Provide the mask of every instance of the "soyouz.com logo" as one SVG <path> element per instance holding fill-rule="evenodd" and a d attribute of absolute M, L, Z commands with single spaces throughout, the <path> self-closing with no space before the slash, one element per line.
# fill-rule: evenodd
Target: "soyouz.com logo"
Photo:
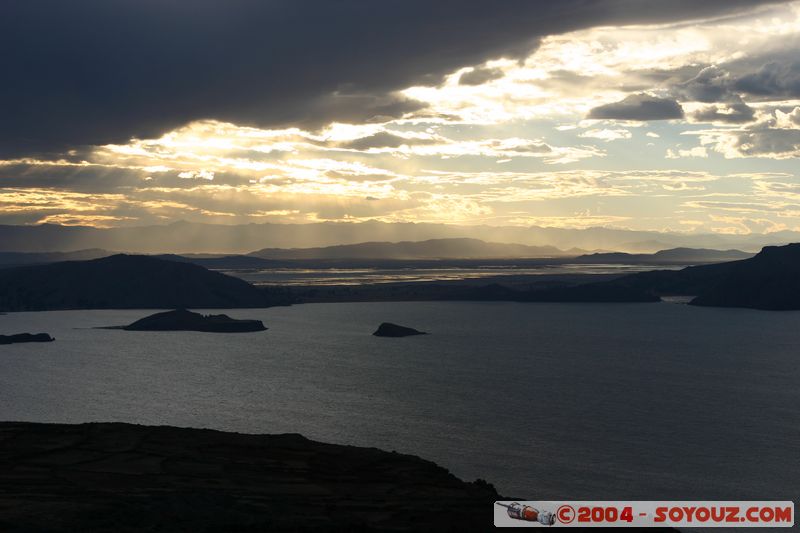
<path fill-rule="evenodd" d="M 794 503 L 790 501 L 497 501 L 494 507 L 494 525 L 498 527 L 709 527 L 794 527 Z"/>

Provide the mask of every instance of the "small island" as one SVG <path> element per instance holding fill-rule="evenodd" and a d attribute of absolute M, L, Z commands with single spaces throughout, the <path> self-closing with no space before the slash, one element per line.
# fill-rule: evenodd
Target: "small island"
<path fill-rule="evenodd" d="M 157 313 L 136 321 L 126 326 L 113 327 L 109 329 L 121 329 L 129 331 L 188 331 L 234 333 L 263 331 L 267 329 L 260 320 L 246 320 L 234 319 L 224 314 L 214 315 L 204 315 L 183 309 L 177 309 L 172 311 Z"/>
<path fill-rule="evenodd" d="M 5 335 L 0 335 L 0 345 L 19 343 L 36 342 L 53 342 L 55 339 L 46 333 L 39 333 L 35 334 L 27 333 L 19 333 L 21 334 Z"/>
<path fill-rule="evenodd" d="M 374 336 L 383 337 L 403 337 L 417 335 L 425 335 L 428 333 L 411 328 L 391 323 L 383 322 L 373 334 Z"/>

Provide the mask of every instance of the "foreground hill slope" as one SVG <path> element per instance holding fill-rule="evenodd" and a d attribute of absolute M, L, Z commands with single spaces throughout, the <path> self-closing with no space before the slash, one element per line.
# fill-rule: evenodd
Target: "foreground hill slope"
<path fill-rule="evenodd" d="M 116 255 L 89 261 L 62 262 L 0 270 L 0 311 L 20 311 L 74 309 L 142 308 L 225 308 L 262 307 L 268 305 L 265 293 L 242 280 L 211 271 L 196 265 L 142 256 Z"/>
<path fill-rule="evenodd" d="M 5 532 L 28 531 L 297 531 L 487 531 L 491 529 L 493 501 L 500 499 L 492 486 L 484 482 L 465 483 L 434 463 L 419 458 L 375 449 L 319 443 L 295 434 L 271 435 L 248 435 L 207 430 L 108 423 L 72 425 L 0 422 L 0 530 Z"/>

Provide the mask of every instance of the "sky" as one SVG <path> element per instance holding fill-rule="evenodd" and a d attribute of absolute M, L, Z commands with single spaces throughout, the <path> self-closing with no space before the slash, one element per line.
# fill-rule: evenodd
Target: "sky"
<path fill-rule="evenodd" d="M 800 229 L 800 2 L 724 1 L 564 0 L 560 2 L 399 1 L 109 0 L 6 0 L 0 10 L 0 73 L 0 224 L 55 224 L 105 227 L 161 224 L 182 220 L 225 224 L 340 221 L 431 222 L 470 225 L 626 228 L 637 230 L 740 234 Z"/>

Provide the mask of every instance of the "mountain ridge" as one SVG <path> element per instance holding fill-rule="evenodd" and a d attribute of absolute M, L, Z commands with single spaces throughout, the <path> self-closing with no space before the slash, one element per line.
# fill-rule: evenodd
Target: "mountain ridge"
<path fill-rule="evenodd" d="M 197 264 L 210 269 L 225 270 L 289 267 L 295 263 L 307 267 L 312 260 L 321 267 L 349 263 L 373 266 L 377 268 L 397 266 L 397 262 L 408 261 L 409 266 L 423 262 L 448 261 L 453 264 L 462 261 L 480 261 L 529 260 L 536 261 L 551 260 L 553 264 L 567 262 L 586 264 L 695 264 L 728 261 L 748 258 L 755 254 L 732 249 L 726 250 L 679 248 L 661 250 L 653 254 L 633 254 L 622 252 L 599 252 L 591 253 L 578 249 L 563 250 L 548 246 L 541 247 L 507 243 L 492 243 L 470 238 L 453 238 L 421 241 L 385 242 L 371 242 L 311 248 L 270 248 L 244 254 L 154 254 L 150 257 Z M 115 255 L 120 253 L 101 249 L 92 249 L 73 252 L 0 252 L 0 268 L 67 261 L 95 259 Z"/>
<path fill-rule="evenodd" d="M 268 248 L 251 252 L 246 255 L 266 259 L 283 260 L 292 259 L 398 259 L 404 260 L 417 259 L 479 259 L 571 257 L 585 252 L 583 250 L 565 251 L 552 246 L 533 246 L 521 244 L 487 242 L 477 238 L 455 238 L 431 239 L 420 241 L 381 242 L 377 241 L 321 247 L 301 248 Z"/>
<path fill-rule="evenodd" d="M 636 253 L 653 252 L 664 248 L 685 247 L 723 249 L 737 248 L 755 252 L 764 246 L 800 241 L 800 233 L 784 231 L 767 234 L 734 235 L 722 234 L 689 234 L 631 230 L 600 227 L 577 229 L 531 226 L 465 226 L 427 223 L 343 222 L 327 222 L 300 224 L 257 224 L 223 225 L 178 221 L 165 225 L 98 228 L 87 226 L 63 226 L 51 224 L 24 226 L 0 225 L 0 251 L 33 252 L 70 252 L 83 249 L 100 248 L 110 250 L 126 250 L 132 253 L 195 253 L 242 254 L 265 248 L 320 247 L 373 241 L 390 242 L 469 237 L 491 242 L 592 250 L 618 250 Z"/>

